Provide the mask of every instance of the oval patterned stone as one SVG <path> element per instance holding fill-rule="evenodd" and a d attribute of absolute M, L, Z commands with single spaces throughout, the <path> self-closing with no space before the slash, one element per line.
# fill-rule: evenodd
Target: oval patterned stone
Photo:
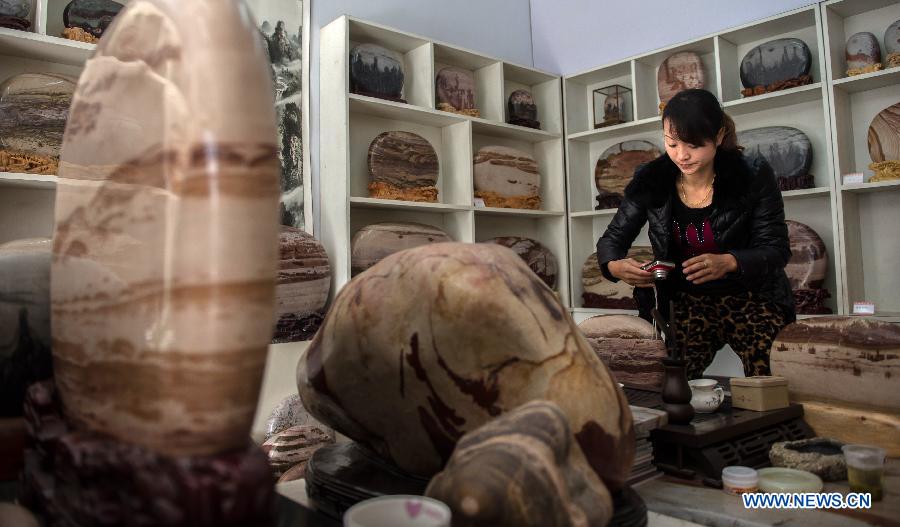
<path fill-rule="evenodd" d="M 777 178 L 795 178 L 808 175 L 813 159 L 812 145 L 807 135 L 799 129 L 786 126 L 770 126 L 741 131 L 737 135 L 738 143 L 744 147 L 744 155 L 749 158 L 761 157 L 765 159 L 772 168 Z"/>
<path fill-rule="evenodd" d="M 669 56 L 659 66 L 657 76 L 658 92 L 660 103 L 665 103 L 677 93 L 686 89 L 703 89 L 706 85 L 706 73 L 701 58 L 697 53 L 690 51 L 684 51 Z"/>
<path fill-rule="evenodd" d="M 881 52 L 879 43 L 877 37 L 873 34 L 869 32 L 860 32 L 851 36 L 846 43 L 845 56 L 848 70 L 855 69 L 862 69 L 881 62 Z"/>
<path fill-rule="evenodd" d="M 867 142 L 871 159 L 876 162 L 900 160 L 900 101 L 878 113 L 873 119 L 868 129 Z"/>
<path fill-rule="evenodd" d="M 612 283 L 603 276 L 599 266 L 596 253 L 592 253 L 585 262 L 582 269 L 583 307 L 594 308 L 625 309 L 637 309 L 637 305 L 632 296 L 634 287 L 621 280 Z M 627 257 L 640 261 L 650 262 L 654 259 L 652 248 L 648 246 L 634 246 L 627 252 Z"/>
<path fill-rule="evenodd" d="M 785 268 L 786 273 L 793 289 L 817 289 L 822 288 L 828 271 L 828 258 L 826 246 L 820 236 L 809 226 L 793 220 L 784 220 L 787 225 L 791 251 L 792 255 Z"/>
<path fill-rule="evenodd" d="M 491 145 L 479 149 L 474 160 L 474 180 L 475 196 L 483 199 L 488 207 L 540 209 L 540 173 L 536 160 L 527 153 L 510 147 Z"/>
<path fill-rule="evenodd" d="M 9 150 L 58 160 L 64 132 L 75 87 L 75 79 L 68 76 L 48 73 L 26 73 L 10 77 L 0 87 L 0 146 Z"/>
<path fill-rule="evenodd" d="M 400 131 L 388 131 L 380 134 L 370 143 L 367 156 L 367 165 L 369 176 L 369 197 L 415 201 L 437 202 L 438 192 L 435 186 L 439 176 L 439 160 L 436 152 L 430 143 L 423 137 L 415 133 Z"/>
<path fill-rule="evenodd" d="M 456 67 L 446 67 L 441 69 L 436 78 L 436 100 L 438 104 L 446 104 L 458 111 L 475 109 L 476 105 L 475 100 L 476 95 L 474 75 L 471 71 Z"/>
<path fill-rule="evenodd" d="M 404 250 L 428 244 L 453 241 L 451 237 L 442 230 L 434 226 L 410 222 L 385 222 L 365 226 L 355 233 L 351 241 L 351 270 L 353 275 L 363 272 L 389 255 Z"/>
<path fill-rule="evenodd" d="M 243 3 L 212 0 L 133 0 L 117 17 L 86 64 L 77 85 L 63 143 L 56 199 L 52 283 L 54 376 L 68 417 L 79 429 L 100 432 L 122 442 L 136 444 L 166 456 L 209 455 L 246 447 L 255 412 L 275 315 L 275 280 L 278 264 L 278 229 L 279 171 L 271 77 L 257 28 Z"/>
<path fill-rule="evenodd" d="M 900 53 L 900 19 L 893 22 L 886 30 L 884 35 L 885 53 L 887 54 Z"/>
<path fill-rule="evenodd" d="M 600 315 L 584 320 L 579 324 L 579 328 L 598 356 L 610 370 L 618 382 L 655 389 L 661 388 L 664 372 L 661 361 L 667 354 L 664 341 L 656 337 L 652 324 L 636 316 L 626 315 Z"/>
<path fill-rule="evenodd" d="M 64 23 L 67 28 L 78 27 L 98 38 L 102 36 L 112 21 L 124 6 L 117 2 L 110 0 L 74 0 L 65 7 L 63 14 Z"/>
<path fill-rule="evenodd" d="M 597 209 L 612 208 L 617 208 L 624 196 L 624 190 L 639 166 L 649 162 L 660 156 L 660 151 L 653 143 L 642 140 L 630 140 L 615 144 L 605 150 L 598 159 L 595 168 L 594 179 L 598 194 L 596 198 L 598 202 Z"/>
<path fill-rule="evenodd" d="M 507 105 L 507 123 L 538 129 L 540 128 L 540 123 L 538 120 L 538 108 L 531 92 L 527 90 L 520 89 L 514 91 L 509 95 Z"/>
<path fill-rule="evenodd" d="M 546 247 L 536 240 L 529 238 L 514 236 L 491 238 L 484 243 L 491 243 L 501 245 L 511 249 L 522 258 L 533 272 L 549 287 L 555 290 L 558 276 L 558 261 L 554 254 Z"/>
<path fill-rule="evenodd" d="M 314 237 L 302 230 L 282 225 L 280 235 L 280 253 L 281 259 L 278 274 L 278 284 L 276 288 L 277 316 L 276 328 L 273 343 L 307 340 L 311 338 L 321 323 L 330 288 L 331 270 L 328 258 L 323 245 Z"/>
<path fill-rule="evenodd" d="M 812 62 L 812 57 L 809 47 L 802 40 L 795 38 L 783 38 L 764 43 L 750 50 L 743 58 L 740 65 L 740 76 L 742 84 L 745 88 L 752 88 L 758 86 L 766 86 L 809 74 Z"/>
<path fill-rule="evenodd" d="M 352 93 L 405 102 L 401 99 L 404 85 L 405 72 L 403 56 L 396 52 L 373 43 L 365 43 L 355 46 L 350 52 L 350 90 Z"/>
<path fill-rule="evenodd" d="M 621 488 L 631 468 L 635 445 L 629 406 L 609 373 L 577 330 L 565 307 L 514 252 L 491 244 L 445 243 L 428 245 L 391 255 L 347 284 L 338 294 L 322 328 L 298 363 L 298 390 L 305 406 L 313 416 L 409 473 L 429 477 L 444 467 L 460 437 L 489 421 L 534 399 L 556 402 L 566 416 L 578 446 L 592 468 L 610 488 Z"/>

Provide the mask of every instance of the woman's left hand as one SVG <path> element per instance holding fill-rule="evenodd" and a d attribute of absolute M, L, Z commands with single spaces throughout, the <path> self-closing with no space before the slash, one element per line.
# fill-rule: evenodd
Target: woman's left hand
<path fill-rule="evenodd" d="M 684 261 L 682 265 L 682 271 L 686 275 L 686 279 L 696 285 L 722 278 L 727 274 L 738 270 L 738 266 L 735 257 L 731 254 L 704 254 Z"/>

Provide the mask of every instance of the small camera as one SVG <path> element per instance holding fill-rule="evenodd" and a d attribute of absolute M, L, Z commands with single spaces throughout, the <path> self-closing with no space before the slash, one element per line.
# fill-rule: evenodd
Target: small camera
<path fill-rule="evenodd" d="M 668 273 L 676 268 L 676 265 L 672 262 L 657 260 L 651 262 L 640 267 L 643 270 L 649 271 L 652 273 L 655 280 L 664 280 L 668 277 Z"/>

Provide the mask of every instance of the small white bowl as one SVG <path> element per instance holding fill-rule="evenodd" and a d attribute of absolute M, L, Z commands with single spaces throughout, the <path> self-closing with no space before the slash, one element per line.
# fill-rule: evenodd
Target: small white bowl
<path fill-rule="evenodd" d="M 449 527 L 451 522 L 451 511 L 444 503 L 428 497 L 412 495 L 389 495 L 362 501 L 351 507 L 344 513 L 343 520 L 344 527 Z"/>

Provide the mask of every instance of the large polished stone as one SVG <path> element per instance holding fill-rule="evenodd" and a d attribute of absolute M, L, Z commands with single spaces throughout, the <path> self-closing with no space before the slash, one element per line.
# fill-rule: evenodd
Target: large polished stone
<path fill-rule="evenodd" d="M 316 418 L 410 473 L 428 477 L 441 469 L 449 458 L 457 441 L 467 432 L 512 409 L 535 399 L 547 399 L 561 406 L 577 442 L 594 471 L 611 487 L 624 484 L 631 465 L 635 446 L 627 400 L 580 332 L 565 307 L 513 251 L 490 244 L 440 243 L 392 254 L 354 279 L 336 296 L 323 326 L 299 361 L 297 375 L 299 392 L 306 408 Z"/>
<path fill-rule="evenodd" d="M 536 129 L 540 129 L 540 122 L 538 119 L 538 108 L 531 91 L 520 89 L 514 91 L 509 95 L 507 105 L 507 123 Z"/>
<path fill-rule="evenodd" d="M 63 12 L 64 23 L 67 28 L 78 27 L 96 37 L 101 37 L 124 6 L 120 3 L 110 0 L 72 0 L 65 8 Z"/>
<path fill-rule="evenodd" d="M 436 89 L 436 101 L 438 109 L 472 116 L 479 117 L 480 113 L 476 106 L 476 92 L 474 75 L 470 70 L 454 67 L 445 67 L 438 72 L 435 83 Z"/>
<path fill-rule="evenodd" d="M 869 127 L 867 137 L 868 148 L 871 158 L 874 162 L 893 161 L 900 160 L 900 101 L 881 111 L 874 117 Z"/>
<path fill-rule="evenodd" d="M 783 38 L 770 41 L 755 47 L 746 53 L 740 64 L 740 78 L 744 88 L 753 88 L 759 86 L 767 86 L 809 74 L 812 63 L 812 55 L 806 43 L 796 38 Z"/>
<path fill-rule="evenodd" d="M 92 430 L 169 455 L 212 455 L 245 445 L 253 419 L 275 315 L 275 290 L 278 260 L 278 169 L 273 92 L 267 62 L 258 33 L 244 4 L 214 0 L 134 0 L 120 13 L 85 66 L 77 86 L 63 143 L 56 203 L 52 279 L 54 371 L 67 416 L 78 428 Z"/>
<path fill-rule="evenodd" d="M 309 340 L 318 329 L 324 316 L 324 310 L 330 288 L 331 268 L 324 247 L 316 238 L 302 230 L 282 225 L 280 236 L 280 263 L 276 293 L 277 308 L 276 313 L 277 319 L 273 343 Z"/>
<path fill-rule="evenodd" d="M 389 255 L 400 251 L 428 244 L 452 241 L 451 237 L 441 229 L 430 225 L 408 222 L 386 222 L 367 225 L 355 233 L 351 241 L 351 273 L 355 275 L 371 267 Z"/>
<path fill-rule="evenodd" d="M 792 255 L 785 269 L 791 284 L 792 289 L 818 289 L 822 287 L 828 271 L 828 256 L 826 247 L 820 236 L 810 226 L 791 220 L 786 220 L 789 235 L 790 245 Z"/>
<path fill-rule="evenodd" d="M 771 373 L 787 378 L 790 394 L 822 401 L 834 401 L 888 409 L 895 413 L 900 411 L 900 392 L 897 388 L 900 377 L 900 325 L 868 318 L 838 317 L 821 317 L 796 321 L 782 330 L 773 343 L 771 351 Z"/>
<path fill-rule="evenodd" d="M 401 102 L 406 102 L 401 98 L 403 93 L 405 73 L 404 58 L 398 53 L 376 44 L 370 43 L 356 45 L 350 52 L 350 92 Z"/>
<path fill-rule="evenodd" d="M 474 160 L 474 180 L 475 196 L 482 199 L 488 207 L 534 209 L 541 209 L 540 189 L 541 177 L 537 161 L 527 153 L 510 147 L 491 145 L 479 148 Z"/>
<path fill-rule="evenodd" d="M 847 74 L 850 75 L 873 71 L 877 71 L 881 66 L 881 50 L 877 37 L 870 32 L 860 32 L 852 35 L 847 41 L 845 51 L 845 57 L 847 65 Z"/>
<path fill-rule="evenodd" d="M 50 272 L 52 245 L 51 240 L 46 238 L 13 241 L 0 246 L 0 416 L 22 416 L 22 405 L 27 387 L 34 382 L 48 378 L 52 375 L 51 353 L 50 294 Z"/>
<path fill-rule="evenodd" d="M 53 165 L 51 169 L 45 171 L 38 168 L 26 169 L 30 172 L 55 173 L 64 131 L 75 86 L 75 80 L 65 75 L 46 73 L 24 73 L 8 78 L 0 87 L 0 146 L 7 155 L 14 154 L 34 157 L 37 165 Z M 11 171 L 27 171 L 11 167 L 7 167 L 0 170 Z M 0 161 L 0 166 L 7 163 Z"/>
<path fill-rule="evenodd" d="M 613 513 L 612 496 L 590 468 L 581 450 L 573 441 L 571 429 L 565 415 L 557 405 L 548 401 L 533 401 L 513 410 L 464 435 L 458 443 L 446 467 L 432 479 L 425 494 L 450 506 L 454 525 L 489 526 L 496 527 L 606 525 Z"/>
<path fill-rule="evenodd" d="M 884 35 L 885 55 L 900 53 L 900 19 L 897 19 L 886 28 Z"/>
<path fill-rule="evenodd" d="M 653 143 L 643 140 L 630 140 L 612 145 L 600 154 L 595 166 L 594 177 L 595 185 L 598 191 L 596 209 L 618 208 L 624 195 L 624 189 L 631 180 L 637 168 L 655 159 L 660 155 L 660 151 Z"/>
<path fill-rule="evenodd" d="M 557 259 L 553 253 L 541 243 L 534 239 L 516 236 L 504 236 L 486 240 L 486 243 L 492 243 L 508 247 L 518 254 L 534 273 L 549 287 L 555 291 L 559 268 Z"/>
<path fill-rule="evenodd" d="M 662 107 L 671 97 L 681 91 L 688 89 L 704 89 L 706 85 L 706 72 L 700 56 L 694 51 L 682 51 L 669 56 L 660 64 L 657 73 L 657 83 L 659 100 Z"/>
<path fill-rule="evenodd" d="M 618 382 L 654 389 L 661 389 L 664 371 L 660 360 L 668 356 L 664 342 L 656 336 L 652 324 L 638 317 L 629 315 L 600 315 L 586 319 L 579 324 L 579 328 L 598 356 L 610 370 Z"/>
<path fill-rule="evenodd" d="M 440 171 L 439 159 L 435 150 L 428 140 L 415 133 L 400 131 L 388 131 L 380 134 L 370 143 L 367 156 L 367 165 L 369 176 L 369 196 L 374 198 L 426 202 L 438 202 L 438 190 L 436 186 Z"/>
<path fill-rule="evenodd" d="M 769 126 L 739 131 L 737 135 L 738 143 L 745 148 L 744 155 L 751 160 L 762 157 L 771 166 L 782 190 L 792 190 L 798 188 L 809 188 L 814 186 L 813 177 L 808 174 L 813 161 L 813 152 L 812 145 L 807 135 L 799 129 L 786 126 Z"/>

